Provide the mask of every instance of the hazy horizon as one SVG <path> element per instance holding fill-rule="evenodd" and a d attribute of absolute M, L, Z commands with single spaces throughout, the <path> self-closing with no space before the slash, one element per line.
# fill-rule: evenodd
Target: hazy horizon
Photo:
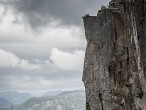
<path fill-rule="evenodd" d="M 1 91 L 0 92 L 14 92 L 25 93 L 29 93 L 31 95 L 35 97 L 44 96 L 44 94 L 48 92 L 59 91 L 64 92 L 69 91 L 80 90 L 84 90 L 84 88 L 69 88 L 67 89 L 56 89 L 48 90 L 44 90 L 30 91 L 23 91 L 15 90 Z"/>

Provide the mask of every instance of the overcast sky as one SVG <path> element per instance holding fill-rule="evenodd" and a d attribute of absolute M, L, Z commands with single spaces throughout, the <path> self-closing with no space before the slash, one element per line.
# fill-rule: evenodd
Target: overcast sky
<path fill-rule="evenodd" d="M 106 5 L 109 0 L 0 0 L 0 91 L 13 90 L 23 91 L 30 92 L 35 92 L 52 90 L 61 89 L 77 89 L 83 87 L 82 78 L 83 65 L 86 43 L 83 27 L 82 18 L 85 14 L 96 15 L 98 10 L 102 5 Z"/>

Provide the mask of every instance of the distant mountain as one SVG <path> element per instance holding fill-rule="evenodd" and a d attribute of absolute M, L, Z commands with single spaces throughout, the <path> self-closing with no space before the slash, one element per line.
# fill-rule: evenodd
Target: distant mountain
<path fill-rule="evenodd" d="M 62 92 L 64 91 L 60 90 L 56 90 L 54 91 L 50 91 L 46 92 L 43 96 L 55 96 L 61 93 Z"/>
<path fill-rule="evenodd" d="M 6 100 L 7 99 L 0 98 L 0 108 L 8 108 L 13 105 L 13 104 Z"/>
<path fill-rule="evenodd" d="M 86 92 L 83 90 L 74 90 L 72 91 L 66 91 L 62 92 L 59 94 L 58 95 L 58 96 L 69 95 L 73 94 L 77 94 L 80 93 L 78 94 Z"/>
<path fill-rule="evenodd" d="M 27 100 L 28 99 L 32 97 L 29 93 L 22 93 L 14 91 L 8 91 L 4 92 L 0 92 L 0 98 L 6 99 L 6 100 L 15 105 L 17 105 L 21 104 Z"/>
<path fill-rule="evenodd" d="M 60 94 L 56 96 L 46 97 L 36 98 L 32 98 L 28 100 L 16 108 L 16 110 L 85 110 L 85 95 L 84 91 L 66 91 L 68 92 L 63 92 Z"/>

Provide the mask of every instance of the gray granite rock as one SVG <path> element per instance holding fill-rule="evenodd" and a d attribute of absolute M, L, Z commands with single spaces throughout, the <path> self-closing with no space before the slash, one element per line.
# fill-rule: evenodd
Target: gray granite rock
<path fill-rule="evenodd" d="M 144 32 L 145 26 L 145 20 L 140 24 L 139 17 L 146 19 L 142 11 L 145 11 L 145 4 L 144 0 L 137 1 L 131 0 L 112 0 L 109 4 L 109 8 L 103 8 L 98 12 L 97 16 L 87 16 L 83 17 L 83 20 L 85 29 L 85 33 L 87 41 L 87 45 L 85 59 L 84 63 L 83 80 L 85 86 L 86 94 L 86 109 L 89 110 L 146 110 L 146 84 L 144 75 L 145 73 L 146 55 L 145 50 L 146 40 L 146 33 Z"/>

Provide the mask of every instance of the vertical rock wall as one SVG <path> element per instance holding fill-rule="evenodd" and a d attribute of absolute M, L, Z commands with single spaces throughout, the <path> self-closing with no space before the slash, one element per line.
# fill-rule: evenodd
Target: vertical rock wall
<path fill-rule="evenodd" d="M 137 30 L 138 38 L 140 46 L 141 52 L 141 58 L 143 63 L 142 67 L 143 65 L 144 74 L 146 79 L 146 0 L 137 0 L 133 1 L 134 6 L 133 4 L 134 10 L 134 15 L 136 20 Z"/>
<path fill-rule="evenodd" d="M 136 6 L 139 7 L 139 5 L 134 5 L 138 3 L 134 1 L 120 1 L 116 0 L 111 2 L 108 8 L 104 8 L 98 12 L 98 16 L 86 16 L 82 19 L 84 20 L 85 33 L 87 41 L 87 45 L 84 66 L 83 77 L 83 81 L 85 86 L 86 94 L 86 109 L 89 110 L 146 110 L 146 86 L 144 74 L 144 70 L 143 66 L 146 62 L 144 58 L 146 55 L 143 48 L 138 45 L 140 44 L 144 47 L 142 40 L 139 44 L 139 39 L 140 32 L 139 32 L 137 23 L 139 14 L 136 17 L 135 9 Z M 144 32 L 140 35 L 143 36 Z"/>

